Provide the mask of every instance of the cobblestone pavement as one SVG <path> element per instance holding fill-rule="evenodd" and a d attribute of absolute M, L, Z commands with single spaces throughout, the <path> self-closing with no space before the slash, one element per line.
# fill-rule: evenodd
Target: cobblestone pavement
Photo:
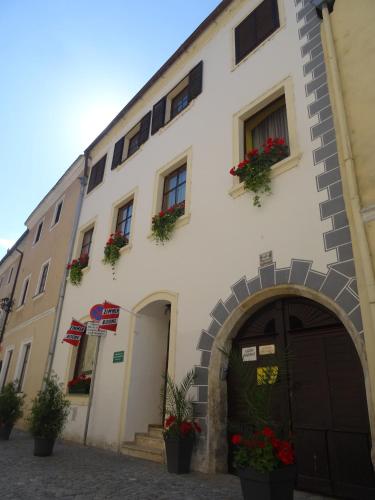
<path fill-rule="evenodd" d="M 29 500 L 72 499 L 76 500 L 87 499 L 99 500 L 107 499 L 146 500 L 242 500 L 238 477 L 227 475 L 208 475 L 197 473 L 185 475 L 168 474 L 164 465 L 116 454 L 112 452 L 69 443 L 57 442 L 53 457 L 42 458 L 33 456 L 33 441 L 25 432 L 13 431 L 10 441 L 0 441 L 0 500 L 10 499 Z M 296 491 L 294 500 L 320 500 L 324 498 Z"/>

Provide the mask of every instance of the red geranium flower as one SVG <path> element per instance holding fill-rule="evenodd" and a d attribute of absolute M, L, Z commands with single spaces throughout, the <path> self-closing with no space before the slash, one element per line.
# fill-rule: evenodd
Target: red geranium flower
<path fill-rule="evenodd" d="M 264 427 L 263 431 L 262 429 L 262 434 L 267 437 L 272 438 L 270 437 L 274 437 L 274 433 L 272 429 L 269 427 Z"/>
<path fill-rule="evenodd" d="M 235 174 L 235 167 L 232 167 L 229 172 L 230 172 L 230 174 L 234 176 Z"/>
<path fill-rule="evenodd" d="M 232 444 L 237 445 L 241 444 L 242 440 L 242 436 L 240 434 L 236 434 L 232 436 L 231 440 Z"/>
<path fill-rule="evenodd" d="M 180 425 L 180 432 L 184 435 L 188 434 L 193 428 L 192 424 L 189 422 L 182 422 Z"/>
<path fill-rule="evenodd" d="M 165 214 L 165 212 L 164 211 L 160 211 L 159 213 L 159 217 L 163 217 Z"/>
<path fill-rule="evenodd" d="M 165 427 L 169 427 L 175 422 L 176 418 L 176 417 L 172 415 L 168 417 L 165 421 Z"/>

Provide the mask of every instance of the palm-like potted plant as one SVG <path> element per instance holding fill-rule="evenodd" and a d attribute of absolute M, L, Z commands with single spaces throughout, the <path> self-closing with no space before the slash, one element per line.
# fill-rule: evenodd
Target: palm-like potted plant
<path fill-rule="evenodd" d="M 230 374 L 235 380 L 240 381 L 240 387 L 236 387 L 232 395 L 241 411 L 240 422 L 230 422 L 230 430 L 235 430 L 231 437 L 231 445 L 233 449 L 233 465 L 240 478 L 243 496 L 245 500 L 255 499 L 260 500 L 293 500 L 293 494 L 296 470 L 294 465 L 295 459 L 292 442 L 289 436 L 282 432 L 273 416 L 273 394 L 280 389 L 286 377 L 286 370 L 288 354 L 284 357 L 271 356 L 265 366 L 260 367 L 254 362 L 244 362 L 241 353 L 238 349 L 233 349 L 229 356 L 229 368 Z"/>
<path fill-rule="evenodd" d="M 4 386 L 0 393 L 0 440 L 8 440 L 13 427 L 15 423 L 23 414 L 22 408 L 24 403 L 24 395 L 17 394 L 17 388 L 16 383 L 10 382 Z"/>
<path fill-rule="evenodd" d="M 62 384 L 59 384 L 56 375 L 46 380 L 44 386 L 33 401 L 30 415 L 28 419 L 30 432 L 34 437 L 34 456 L 51 456 L 56 438 L 61 434 L 69 414 L 70 402 L 66 399 L 62 388 Z"/>
<path fill-rule="evenodd" d="M 191 458 L 194 444 L 196 437 L 201 431 L 199 424 L 193 420 L 193 408 L 191 399 L 188 397 L 188 393 L 194 382 L 194 371 L 190 370 L 185 376 L 180 384 L 176 384 L 167 374 L 166 386 L 165 405 L 165 410 L 168 417 L 165 421 L 163 434 L 165 442 L 168 472 L 175 473 L 188 473 L 190 469 Z M 164 402 L 164 387 L 162 390 L 162 398 Z"/>

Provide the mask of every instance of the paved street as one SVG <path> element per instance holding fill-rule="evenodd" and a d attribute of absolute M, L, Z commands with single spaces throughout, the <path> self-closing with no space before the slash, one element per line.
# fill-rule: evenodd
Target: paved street
<path fill-rule="evenodd" d="M 112 452 L 60 442 L 55 446 L 55 451 L 53 457 L 43 458 L 33 457 L 33 441 L 27 434 L 14 430 L 10 441 L 0 441 L 0 500 L 10 499 L 31 500 L 70 499 L 79 500 L 83 499 L 170 500 L 180 499 L 185 500 L 242 500 L 238 478 L 228 475 L 209 475 L 194 473 L 187 475 L 167 474 L 165 466 L 142 460 L 118 455 Z M 322 497 L 295 492 L 295 500 L 320 500 Z"/>

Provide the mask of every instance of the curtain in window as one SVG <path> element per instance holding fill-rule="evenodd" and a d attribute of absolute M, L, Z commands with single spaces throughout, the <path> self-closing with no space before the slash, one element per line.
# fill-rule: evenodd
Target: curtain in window
<path fill-rule="evenodd" d="M 287 124 L 286 107 L 284 106 L 272 113 L 268 116 L 252 130 L 252 143 L 254 148 L 259 148 L 269 137 L 276 138 L 284 138 L 287 145 L 289 145 L 288 128 Z"/>

